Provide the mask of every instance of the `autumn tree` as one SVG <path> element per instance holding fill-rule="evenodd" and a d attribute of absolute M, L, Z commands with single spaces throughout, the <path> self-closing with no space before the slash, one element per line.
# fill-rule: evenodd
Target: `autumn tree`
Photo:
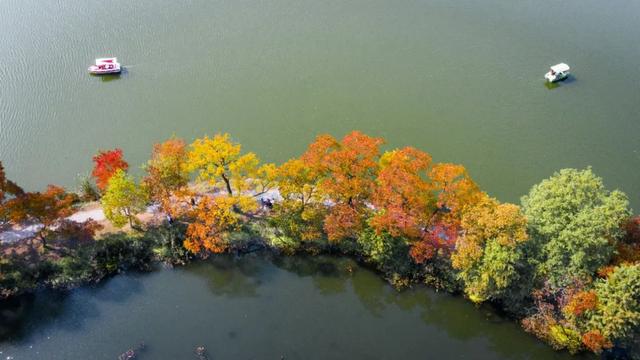
<path fill-rule="evenodd" d="M 128 222 L 132 228 L 135 221 L 135 214 L 142 212 L 145 208 L 148 198 L 147 193 L 139 186 L 134 182 L 133 178 L 120 169 L 116 171 L 109 180 L 106 190 L 101 200 L 101 202 L 106 218 L 112 222 L 114 226 L 121 228 Z"/>
<path fill-rule="evenodd" d="M 386 153 L 381 158 L 380 169 L 372 199 L 377 211 L 371 222 L 372 226 L 379 231 L 385 230 L 394 236 L 402 236 L 412 243 L 410 253 L 415 262 L 423 263 L 439 253 L 449 254 L 455 244 L 460 228 L 460 222 L 465 209 L 470 208 L 484 196 L 463 166 L 445 163 L 431 164 L 431 156 L 411 147 Z"/>
<path fill-rule="evenodd" d="M 443 216 L 443 220 L 448 223 L 458 223 L 464 214 L 464 210 L 474 205 L 484 199 L 484 194 L 470 177 L 466 169 L 461 165 L 446 163 L 438 163 L 433 166 L 429 172 L 429 176 L 436 199 L 437 207 Z"/>
<path fill-rule="evenodd" d="M 534 303 L 531 314 L 522 320 L 522 324 L 525 330 L 544 340 L 557 350 L 566 349 L 572 353 L 577 353 L 585 348 L 594 349 L 598 348 L 599 341 L 600 350 L 608 346 L 608 340 L 599 338 L 599 331 L 588 325 L 588 321 L 598 302 L 597 294 L 589 290 L 590 284 L 579 279 L 574 279 L 563 287 L 558 287 L 547 281 L 539 288 L 532 291 Z"/>
<path fill-rule="evenodd" d="M 371 219 L 371 226 L 378 231 L 385 231 L 394 236 L 401 236 L 411 240 L 417 240 L 423 237 L 435 209 L 435 200 L 430 183 L 427 178 L 427 171 L 430 167 L 431 157 L 426 153 L 411 147 L 384 153 L 380 160 L 380 169 L 376 181 L 376 185 L 372 195 L 372 203 L 378 211 Z"/>
<path fill-rule="evenodd" d="M 100 150 L 93 158 L 94 167 L 90 176 L 94 177 L 96 184 L 101 191 L 105 190 L 111 177 L 119 170 L 127 171 L 129 165 L 123 158 L 123 151 L 118 148 L 111 150 Z"/>
<path fill-rule="evenodd" d="M 189 180 L 189 176 L 186 170 L 187 158 L 186 146 L 183 140 L 174 137 L 162 143 L 155 144 L 153 149 L 152 156 L 145 168 L 147 172 L 147 176 L 143 179 L 143 184 L 147 189 L 151 199 L 159 203 L 165 212 L 174 215 L 174 207 L 170 198 L 181 191 L 185 191 Z"/>
<path fill-rule="evenodd" d="M 258 157 L 253 153 L 241 154 L 241 144 L 232 142 L 228 134 L 218 134 L 211 138 L 206 136 L 193 142 L 187 155 L 187 163 L 186 167 L 188 171 L 197 171 L 199 180 L 206 181 L 215 186 L 222 185 L 229 196 L 239 196 L 252 191 L 254 196 L 268 191 L 275 179 L 275 166 L 271 164 L 260 165 Z"/>
<path fill-rule="evenodd" d="M 8 210 L 6 207 L 6 202 L 10 200 L 10 198 L 22 195 L 25 192 L 18 185 L 11 181 L 7 179 L 2 162 L 0 162 L 0 228 L 8 223 L 9 217 Z"/>
<path fill-rule="evenodd" d="M 72 206 L 77 199 L 76 195 L 68 193 L 62 188 L 50 184 L 44 192 L 27 192 L 13 198 L 6 202 L 5 207 L 7 216 L 12 223 L 32 222 L 41 225 L 36 235 L 38 239 L 42 242 L 43 247 L 47 248 L 47 237 L 56 226 L 73 213 Z"/>
<path fill-rule="evenodd" d="M 277 175 L 276 179 L 282 200 L 275 203 L 269 217 L 270 223 L 278 230 L 277 239 L 277 247 L 290 252 L 295 251 L 300 242 L 316 240 L 322 238 L 322 225 L 326 210 L 318 190 L 320 175 L 318 169 L 308 166 L 302 159 L 291 159 L 280 166 L 277 170 Z"/>
<path fill-rule="evenodd" d="M 522 197 L 523 211 L 527 219 L 532 234 L 540 244 L 538 257 L 540 262 L 539 272 L 550 279 L 553 284 L 561 286 L 568 280 L 567 274 L 576 277 L 589 278 L 599 269 L 610 262 L 618 239 L 622 233 L 620 225 L 629 216 L 628 201 L 623 192 L 606 190 L 601 179 L 589 169 L 584 170 L 568 169 L 561 170 L 532 188 L 527 196 Z"/>
<path fill-rule="evenodd" d="M 458 238 L 455 251 L 452 255 L 453 267 L 459 271 L 459 276 L 465 286 L 465 292 L 473 302 L 479 302 L 491 299 L 499 299 L 510 285 L 519 280 L 518 263 L 522 261 L 523 255 L 521 246 L 528 238 L 526 231 L 526 220 L 518 206 L 511 204 L 502 204 L 485 195 L 481 200 L 464 213 L 461 222 L 463 235 Z"/>
<path fill-rule="evenodd" d="M 237 229 L 240 223 L 240 215 L 233 210 L 238 198 L 229 196 L 222 196 L 218 197 L 203 197 L 194 211 L 193 220 L 188 226 L 184 245 L 186 249 L 196 254 L 206 255 L 210 253 L 221 253 L 227 250 L 229 246 L 228 233 Z"/>
<path fill-rule="evenodd" d="M 324 219 L 324 229 L 330 241 L 336 241 L 346 238 L 356 238 L 370 212 L 367 204 L 375 187 L 375 181 L 378 169 L 379 147 L 383 143 L 383 139 L 370 137 L 355 130 L 339 141 L 328 135 L 321 135 L 311 144 L 301 158 L 304 163 L 316 170 L 322 175 L 319 184 L 320 194 L 333 204 L 330 208 L 328 216 Z"/>

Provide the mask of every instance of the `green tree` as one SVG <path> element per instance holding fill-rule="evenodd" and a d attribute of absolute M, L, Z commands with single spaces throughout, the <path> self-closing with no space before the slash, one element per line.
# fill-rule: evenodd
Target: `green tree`
<path fill-rule="evenodd" d="M 534 186 L 527 195 L 522 198 L 523 212 L 527 218 L 531 235 L 535 237 L 538 244 L 539 273 L 548 278 L 554 285 L 559 286 L 570 280 L 567 275 L 583 278 L 589 278 L 601 267 L 609 263 L 614 252 L 616 239 L 621 235 L 620 223 L 629 216 L 628 201 L 625 194 L 617 190 L 611 192 L 605 189 L 602 180 L 588 168 L 584 170 L 564 169 L 556 173 L 551 177 Z"/>
<path fill-rule="evenodd" d="M 640 334 L 640 264 L 633 265 L 623 265 L 616 268 L 609 276 L 606 280 L 599 280 L 596 284 L 595 290 L 598 298 L 598 304 L 590 322 L 593 327 L 599 330 L 608 339 L 614 341 L 620 341 L 624 342 L 632 339 L 634 335 Z"/>
<path fill-rule="evenodd" d="M 128 222 L 130 226 L 133 226 L 135 214 L 144 210 L 148 197 L 145 191 L 139 186 L 135 182 L 132 177 L 128 175 L 122 170 L 118 170 L 109 180 L 105 193 L 102 198 L 101 201 L 106 218 L 110 220 L 116 227 L 122 227 Z"/>
<path fill-rule="evenodd" d="M 392 279 L 405 278 L 409 276 L 411 271 L 415 269 L 414 265 L 409 255 L 409 242 L 404 238 L 400 236 L 393 236 L 385 231 L 379 231 L 368 225 L 360 234 L 357 240 L 357 243 L 361 252 L 365 256 L 367 260 L 376 265 L 379 270 L 384 273 L 387 278 Z"/>

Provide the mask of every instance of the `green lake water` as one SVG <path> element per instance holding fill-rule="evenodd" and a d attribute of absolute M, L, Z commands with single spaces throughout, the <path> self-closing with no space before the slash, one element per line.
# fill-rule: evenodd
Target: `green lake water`
<path fill-rule="evenodd" d="M 437 161 L 463 163 L 484 190 L 504 201 L 516 201 L 534 184 L 561 168 L 593 166 L 609 186 L 627 192 L 636 208 L 640 206 L 640 46 L 640 2 L 631 0 L 600 1 L 504 0 L 331 0 L 321 1 L 301 0 L 127 1 L 3 0 L 0 9 L 0 156 L 9 175 L 30 190 L 52 183 L 74 187 L 78 173 L 90 172 L 91 156 L 100 148 L 122 147 L 129 162 L 137 168 L 150 154 L 152 144 L 175 134 L 189 140 L 209 133 L 228 132 L 248 150 L 256 152 L 263 160 L 279 162 L 300 154 L 319 132 L 341 136 L 354 128 L 387 139 L 387 148 L 413 145 L 431 153 Z M 117 78 L 91 77 L 85 71 L 96 57 L 117 55 L 127 71 Z M 574 78 L 554 89 L 546 88 L 542 79 L 549 65 L 564 61 L 572 66 Z"/>
<path fill-rule="evenodd" d="M 609 187 L 624 190 L 637 210 L 640 203 L 640 1 L 463 0 L 325 0 L 102 1 L 4 0 L 0 1 L 0 157 L 10 177 L 31 191 L 52 182 L 73 188 L 79 174 L 90 171 L 92 154 L 101 148 L 121 147 L 135 169 L 148 157 L 153 143 L 174 135 L 190 139 L 225 131 L 267 161 L 280 162 L 300 154 L 319 132 L 341 136 L 354 129 L 387 139 L 386 148 L 413 145 L 431 153 L 437 161 L 463 163 L 481 187 L 501 200 L 516 202 L 531 186 L 560 168 L 592 166 Z M 353 274 L 330 270 L 343 263 L 331 261 L 314 270 L 315 262 L 305 259 L 286 265 L 255 258 L 238 262 L 206 264 L 145 275 L 118 276 L 98 288 L 83 288 L 64 296 L 45 293 L 2 308 L 1 356 L 19 359 L 111 359 L 141 340 L 148 344 L 144 359 L 189 359 L 195 346 L 204 343 L 216 359 L 344 359 L 464 358 L 475 359 L 547 359 L 562 358 L 508 322 L 464 301 L 421 288 L 397 293 L 368 271 L 359 269 Z M 96 57 L 118 56 L 126 70 L 118 77 L 90 77 L 85 70 Z M 550 90 L 542 78 L 550 65 L 565 61 L 573 67 L 573 78 Z"/>

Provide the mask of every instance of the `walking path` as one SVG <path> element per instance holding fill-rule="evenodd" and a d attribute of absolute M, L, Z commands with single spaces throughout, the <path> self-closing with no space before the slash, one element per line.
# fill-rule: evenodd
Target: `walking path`
<path fill-rule="evenodd" d="M 17 225 L 10 229 L 0 233 L 0 244 L 7 244 L 32 237 L 42 228 L 42 224 L 31 224 L 33 225 L 21 226 Z M 103 210 L 99 207 L 78 211 L 66 219 L 81 223 L 83 223 L 90 219 L 100 222 L 106 220 Z"/>
<path fill-rule="evenodd" d="M 25 239 L 32 238 L 41 228 L 42 224 L 30 224 L 32 225 L 21 226 L 17 225 L 10 229 L 0 233 L 0 245 L 5 244 L 10 244 Z M 108 226 L 109 223 L 99 203 L 90 203 L 83 206 L 83 210 L 77 212 L 67 218 L 69 220 L 80 223 L 84 223 L 90 219 Z M 277 189 L 272 189 L 256 197 L 256 200 L 267 199 L 274 201 L 281 201 L 281 195 Z M 142 213 L 137 216 L 147 219 L 160 213 L 159 209 L 157 205 L 151 205 Z"/>

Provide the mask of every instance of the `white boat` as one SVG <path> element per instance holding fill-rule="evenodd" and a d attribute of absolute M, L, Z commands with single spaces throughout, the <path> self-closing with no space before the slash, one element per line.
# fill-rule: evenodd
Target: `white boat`
<path fill-rule="evenodd" d="M 569 75 L 570 67 L 564 63 L 560 63 L 553 66 L 551 66 L 549 71 L 544 76 L 547 81 L 552 83 L 566 79 Z"/>
<path fill-rule="evenodd" d="M 111 58 L 99 58 L 95 60 L 95 65 L 91 65 L 87 70 L 92 74 L 100 75 L 101 74 L 116 74 L 121 72 L 121 66 L 116 57 Z"/>

